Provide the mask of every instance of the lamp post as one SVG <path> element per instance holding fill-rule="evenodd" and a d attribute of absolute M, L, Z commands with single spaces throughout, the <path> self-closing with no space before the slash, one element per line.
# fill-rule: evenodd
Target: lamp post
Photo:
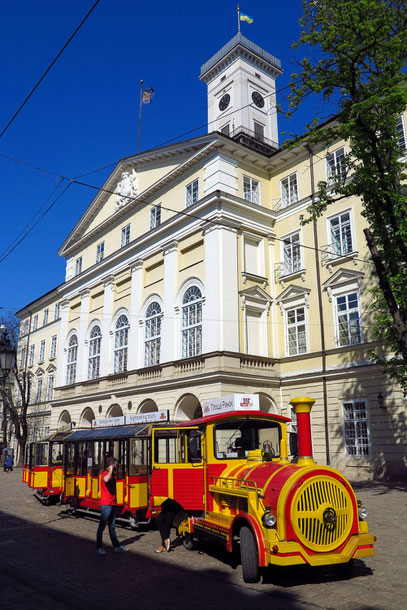
<path fill-rule="evenodd" d="M 7 334 L 7 329 L 3 323 L 0 327 L 0 384 L 4 390 L 7 378 L 12 368 L 15 356 L 15 351 Z M 5 405 L 3 399 L 3 416 L 2 429 L 4 444 L 7 440 L 7 421 Z"/>

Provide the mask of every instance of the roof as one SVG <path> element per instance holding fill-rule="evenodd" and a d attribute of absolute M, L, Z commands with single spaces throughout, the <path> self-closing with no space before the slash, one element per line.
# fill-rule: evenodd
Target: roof
<path fill-rule="evenodd" d="M 239 32 L 201 67 L 200 78 L 205 74 L 227 55 L 239 45 L 243 47 L 247 50 L 256 55 L 261 59 L 270 64 L 279 71 L 282 71 L 281 61 L 245 37 Z"/>
<path fill-rule="evenodd" d="M 222 414 L 211 415 L 176 424 L 177 427 L 185 427 L 197 426 L 205 424 L 209 424 L 222 419 L 234 419 L 244 417 L 252 417 L 272 420 L 276 420 L 280 422 L 290 422 L 292 419 L 276 414 L 259 411 L 251 411 L 234 411 Z"/>

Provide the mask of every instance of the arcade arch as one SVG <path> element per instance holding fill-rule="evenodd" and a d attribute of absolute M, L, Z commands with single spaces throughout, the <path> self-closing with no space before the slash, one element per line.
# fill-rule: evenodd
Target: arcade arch
<path fill-rule="evenodd" d="M 200 402 L 197 397 L 192 394 L 188 394 L 181 397 L 176 406 L 175 411 L 175 421 L 180 421 L 191 420 L 197 418 L 202 417 L 202 410 Z"/>
<path fill-rule="evenodd" d="M 111 417 L 119 417 L 123 416 L 123 411 L 119 404 L 113 404 L 108 409 L 106 417 L 110 418 Z"/>
<path fill-rule="evenodd" d="M 138 411 L 140 413 L 147 413 L 154 412 L 158 411 L 158 408 L 155 402 L 151 399 L 148 399 L 143 402 L 142 402 L 140 407 Z"/>
<path fill-rule="evenodd" d="M 80 420 L 80 428 L 91 428 L 92 426 L 92 422 L 95 418 L 95 416 L 93 411 L 90 407 L 86 407 L 88 408 L 85 408 L 81 415 Z"/>

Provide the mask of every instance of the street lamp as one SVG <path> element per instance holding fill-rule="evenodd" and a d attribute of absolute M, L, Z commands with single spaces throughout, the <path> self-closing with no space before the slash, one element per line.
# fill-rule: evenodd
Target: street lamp
<path fill-rule="evenodd" d="M 1 373 L 0 383 L 4 384 L 12 367 L 14 361 L 15 355 L 15 351 L 7 334 L 7 329 L 3 323 L 0 327 L 0 375 Z"/>

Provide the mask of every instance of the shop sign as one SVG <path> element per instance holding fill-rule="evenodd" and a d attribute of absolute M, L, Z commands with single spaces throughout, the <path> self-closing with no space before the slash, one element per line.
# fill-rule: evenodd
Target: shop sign
<path fill-rule="evenodd" d="M 144 413 L 128 415 L 125 416 L 125 423 L 128 424 L 153 423 L 163 421 L 169 421 L 169 413 L 168 409 L 163 411 L 160 411 Z"/>
<path fill-rule="evenodd" d="M 118 416 L 120 417 L 104 418 L 98 418 L 93 420 L 92 423 L 92 428 L 107 427 L 117 426 L 125 424 L 125 420 L 124 416 Z"/>
<path fill-rule="evenodd" d="M 202 402 L 202 407 L 203 417 L 207 416 L 232 412 L 247 411 L 259 411 L 259 396 L 256 394 L 235 394 Z"/>

